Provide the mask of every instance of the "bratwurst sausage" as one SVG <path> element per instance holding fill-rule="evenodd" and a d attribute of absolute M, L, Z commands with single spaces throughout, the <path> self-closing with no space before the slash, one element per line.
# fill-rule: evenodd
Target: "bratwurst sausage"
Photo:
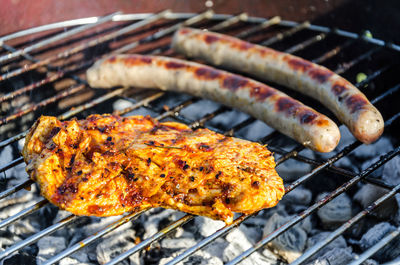
<path fill-rule="evenodd" d="M 333 150 L 338 144 L 340 137 L 339 129 L 334 122 L 327 117 L 304 105 L 300 102 L 275 89 L 256 81 L 224 71 L 200 64 L 167 57 L 136 55 L 116 55 L 97 62 L 87 70 L 87 79 L 91 87 L 110 88 L 117 86 L 130 86 L 144 88 L 158 88 L 163 90 L 187 93 L 198 97 L 207 98 L 241 110 L 263 121 L 272 127 L 312 149 L 321 152 L 328 152 Z"/>
<path fill-rule="evenodd" d="M 262 46 L 249 43 L 236 38 L 216 33 L 187 28 L 182 28 L 175 33 L 172 46 L 177 51 L 190 57 L 198 58 L 215 65 L 221 65 L 229 69 L 233 69 L 253 75 L 261 79 L 275 82 L 303 93 L 321 102 L 334 113 L 341 122 L 345 124 L 356 138 L 362 142 L 368 144 L 378 139 L 383 132 L 384 122 L 380 113 L 368 100 L 365 95 L 349 82 L 343 78 L 326 68 L 298 57 Z"/>

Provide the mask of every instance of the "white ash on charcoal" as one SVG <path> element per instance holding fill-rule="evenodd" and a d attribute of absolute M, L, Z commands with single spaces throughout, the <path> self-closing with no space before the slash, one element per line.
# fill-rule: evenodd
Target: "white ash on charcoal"
<path fill-rule="evenodd" d="M 348 264 L 353 258 L 352 249 L 349 247 L 345 248 L 335 248 L 328 251 L 323 255 L 310 263 L 307 265 L 337 265 Z"/>
<path fill-rule="evenodd" d="M 284 203 L 291 212 L 300 212 L 305 209 L 310 205 L 312 198 L 312 192 L 309 190 L 301 186 L 300 186 L 285 195 L 280 203 Z"/>
<path fill-rule="evenodd" d="M 233 109 L 230 111 L 224 112 L 224 114 L 222 115 L 218 115 L 206 123 L 208 125 L 215 128 L 220 128 L 226 130 L 228 130 L 240 123 L 244 121 L 248 118 L 250 117 L 250 116 L 240 111 Z"/>
<path fill-rule="evenodd" d="M 381 137 L 378 141 L 369 145 L 362 145 L 356 149 L 356 152 L 354 152 L 353 156 L 356 156 L 358 160 L 357 164 L 360 165 L 360 171 L 364 170 L 374 163 L 380 160 L 380 156 L 390 151 L 394 148 L 389 138 L 385 137 Z M 380 167 L 372 172 L 369 176 L 372 177 L 380 177 L 383 173 L 384 167 Z M 361 164 L 359 161 L 362 161 Z"/>
<path fill-rule="evenodd" d="M 364 208 L 368 207 L 372 203 L 385 194 L 389 192 L 389 190 L 380 187 L 372 184 L 366 184 L 361 186 L 361 187 L 354 196 L 355 202 L 356 200 Z M 396 156 L 385 164 L 382 168 L 382 176 L 380 179 L 385 183 L 392 186 L 398 185 L 400 182 L 400 157 Z M 386 219 L 396 214 L 398 209 L 400 208 L 400 204 L 397 203 L 396 199 L 392 198 L 394 199 L 390 199 L 377 208 L 373 213 L 376 216 L 382 219 Z"/>
<path fill-rule="evenodd" d="M 334 229 L 338 227 L 348 220 L 352 217 L 352 203 L 349 197 L 344 193 L 343 193 L 328 203 L 318 210 L 317 214 L 321 221 L 324 228 L 329 229 Z M 329 194 L 327 193 L 322 193 L 317 196 L 316 201 L 319 201 Z"/>
<path fill-rule="evenodd" d="M 77 259 L 69 257 L 67 257 L 63 259 L 59 262 L 59 265 L 91 265 L 91 263 L 83 262 Z"/>
<path fill-rule="evenodd" d="M 256 240 L 247 234 L 246 235 L 247 230 L 242 228 L 243 229 L 239 229 L 243 226 L 240 226 L 239 228 L 232 231 L 226 236 L 226 240 L 229 244 L 224 248 L 222 255 L 222 259 L 224 263 L 229 261 L 236 257 L 249 248 L 252 247 Z M 265 255 L 269 254 L 271 255 L 265 256 L 257 252 L 255 252 L 250 256 L 245 259 L 241 264 L 272 264 L 277 264 L 277 258 L 271 253 L 265 253 Z"/>
<path fill-rule="evenodd" d="M 397 258 L 384 264 L 385 265 L 396 265 L 400 264 L 400 257 Z M 376 264 L 378 264 L 377 262 Z M 374 263 L 373 265 L 375 265 Z"/>
<path fill-rule="evenodd" d="M 361 264 L 364 265 L 378 265 L 380 264 L 376 261 L 372 259 L 368 259 L 366 260 Z M 388 265 L 390 264 L 385 264 Z"/>
<path fill-rule="evenodd" d="M 215 102 L 208 100 L 202 99 L 182 109 L 180 113 L 182 115 L 188 119 L 193 120 L 197 120 L 201 118 L 207 114 L 211 113 L 217 110 L 221 105 Z"/>
<path fill-rule="evenodd" d="M 359 243 L 360 248 L 364 251 L 368 250 L 370 248 L 376 244 L 386 236 L 390 233 L 397 229 L 396 227 L 386 222 L 382 222 L 374 226 L 367 231 L 360 240 Z M 397 237 L 390 242 L 383 248 L 371 257 L 379 262 L 385 262 L 390 261 L 400 256 L 400 237 Z"/>
<path fill-rule="evenodd" d="M 307 230 L 311 228 L 309 224 L 306 223 L 310 221 L 306 219 L 301 222 L 268 243 L 268 245 L 273 251 L 279 255 L 289 263 L 292 262 L 301 256 L 306 245 L 307 237 Z M 295 216 L 282 216 L 275 213 L 268 220 L 265 225 L 264 230 L 264 237 L 268 235 L 280 227 Z"/>
<path fill-rule="evenodd" d="M 103 238 L 103 240 L 98 244 L 96 248 L 97 258 L 97 262 L 100 264 L 104 264 L 108 262 L 119 255 L 128 250 L 136 245 L 135 238 L 135 231 L 128 229 L 123 229 L 120 231 L 114 232 L 107 236 Z M 121 264 L 125 264 L 129 265 L 131 263 L 140 264 L 140 259 L 138 253 L 132 255 L 127 259 L 121 262 Z"/>
<path fill-rule="evenodd" d="M 161 247 L 168 249 L 181 249 L 188 248 L 196 244 L 196 241 L 192 238 L 188 238 L 182 237 L 180 238 L 166 238 L 161 241 Z"/>
<path fill-rule="evenodd" d="M 282 178 L 285 182 L 293 181 L 296 180 L 304 175 L 309 173 L 312 169 L 312 167 L 310 164 L 294 159 L 288 159 L 282 163 L 277 166 L 276 169 L 278 173 Z M 307 149 L 301 153 L 304 156 L 311 159 L 315 159 L 315 155 L 312 151 Z"/>
<path fill-rule="evenodd" d="M 30 255 L 23 251 L 22 253 L 14 253 L 4 258 L 0 263 L 2 265 L 14 265 L 18 264 L 29 265 L 37 265 L 36 261 L 35 256 Z"/>
<path fill-rule="evenodd" d="M 139 220 L 144 224 L 145 231 L 142 238 L 146 238 L 151 236 L 156 233 L 161 229 L 165 227 L 176 220 L 177 220 L 185 215 L 185 213 L 168 209 L 158 208 L 150 211 L 140 216 Z M 173 232 L 169 235 L 174 236 L 174 232 Z"/>
<path fill-rule="evenodd" d="M 116 99 L 118 100 L 114 101 L 112 105 L 113 105 L 113 109 L 116 110 L 122 110 L 126 108 L 131 107 L 135 104 L 134 103 L 128 100 L 122 99 Z"/>
<path fill-rule="evenodd" d="M 205 252 L 201 250 L 200 250 L 195 253 L 182 262 L 182 264 L 187 265 L 222 265 L 223 263 L 220 259 Z M 176 255 L 168 257 L 162 258 L 158 264 L 163 265 L 167 263 L 172 260 L 175 256 Z"/>
<path fill-rule="evenodd" d="M 48 236 L 40 239 L 37 243 L 39 250 L 36 260 L 38 264 L 41 264 L 56 254 L 60 252 L 66 248 L 67 244 L 65 237 Z"/>
<path fill-rule="evenodd" d="M 315 254 L 310 260 L 314 260 L 322 256 L 329 251 L 333 249 L 343 249 L 347 248 L 347 244 L 345 238 L 342 236 L 340 236 L 334 240 L 327 245 Z M 330 232 L 321 232 L 319 233 L 314 235 L 307 240 L 307 249 L 311 248 L 313 246 L 321 241 L 325 239 L 329 236 Z"/>
<path fill-rule="evenodd" d="M 263 137 L 267 135 L 268 135 L 274 131 L 275 130 L 265 124 L 265 123 L 258 120 L 256 120 L 256 121 L 245 127 L 241 129 L 237 132 L 238 137 L 242 137 L 251 141 L 257 141 Z"/>
<path fill-rule="evenodd" d="M 196 217 L 195 220 L 195 225 L 198 229 L 198 233 L 199 232 L 201 236 L 205 237 L 209 236 L 219 229 L 223 227 L 224 227 L 225 223 L 223 221 L 219 221 L 213 220 L 209 218 L 201 217 Z"/>

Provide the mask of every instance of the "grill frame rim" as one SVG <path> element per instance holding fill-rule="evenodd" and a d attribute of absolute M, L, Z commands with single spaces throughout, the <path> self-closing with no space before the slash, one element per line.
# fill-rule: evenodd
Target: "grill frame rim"
<path fill-rule="evenodd" d="M 48 24 L 31 28 L 0 36 L 0 48 L 4 42 L 13 39 L 50 30 L 54 30 L 63 28 L 96 23 L 103 17 L 101 16 L 94 16 L 96 17 L 91 17 L 67 20 Z M 328 33 L 332 32 L 340 36 L 355 39 L 361 38 L 365 41 L 375 45 L 387 47 L 400 52 L 400 45 L 380 39 L 372 37 L 367 37 L 356 33 L 341 29 L 335 29 L 325 26 L 310 24 L 308 29 L 323 33 Z M 125 14 L 123 13 L 114 15 L 111 21 L 118 22 L 141 20 L 148 18 L 158 13 L 157 11 L 153 13 L 135 13 Z M 185 12 L 172 12 L 166 16 L 165 19 L 188 19 L 197 15 L 202 12 L 197 13 Z M 210 20 L 221 21 L 234 17 L 236 15 L 230 14 L 218 14 L 214 13 Z M 302 23 L 288 20 L 280 20 L 278 25 L 292 28 Z M 271 19 L 259 17 L 249 16 L 246 21 L 252 23 L 262 23 Z"/>

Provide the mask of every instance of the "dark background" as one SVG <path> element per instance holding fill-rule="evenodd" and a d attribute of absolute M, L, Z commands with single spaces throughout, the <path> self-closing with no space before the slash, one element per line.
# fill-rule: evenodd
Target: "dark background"
<path fill-rule="evenodd" d="M 309 20 L 315 24 L 335 27 L 358 33 L 364 30 L 370 30 L 374 37 L 400 44 L 400 1 L 395 0 L 281 0 L 214 0 L 212 9 L 218 13 L 235 14 L 246 11 L 250 16 L 269 17 L 278 15 L 287 20 L 300 21 Z M 158 0 L 138 1 L 116 0 L 100 0 L 96 1 L 90 0 L 85 1 L 75 0 L 62 1 L 44 0 L 39 1 L 17 0 L 0 0 L 0 36 L 8 34 L 19 30 L 54 22 L 85 17 L 105 15 L 119 10 L 125 13 L 139 13 L 156 12 L 168 8 L 176 12 L 200 12 L 206 10 L 205 1 L 191 0 Z"/>

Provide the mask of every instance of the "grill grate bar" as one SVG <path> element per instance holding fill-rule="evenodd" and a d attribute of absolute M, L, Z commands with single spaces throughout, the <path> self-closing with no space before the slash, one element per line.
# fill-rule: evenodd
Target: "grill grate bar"
<path fill-rule="evenodd" d="M 14 77 L 25 72 L 33 70 L 37 68 L 48 64 L 59 59 L 65 58 L 84 50 L 106 42 L 134 30 L 154 22 L 158 20 L 167 16 L 170 12 L 170 10 L 166 10 L 161 12 L 150 17 L 132 24 L 119 30 L 106 35 L 88 42 L 84 43 L 72 48 L 55 55 L 47 57 L 46 59 L 40 61 L 23 67 L 4 74 L 0 76 L 0 81 Z M 13 97 L 11 95 L 7 95 L 3 97 L 6 99 L 1 98 L 0 101 L 11 98 Z"/>
<path fill-rule="evenodd" d="M 19 184 L 4 191 L 0 193 L 0 199 L 2 199 L 22 189 L 27 188 L 32 184 L 35 183 L 31 180 L 29 179 L 25 181 L 24 182 Z"/>
<path fill-rule="evenodd" d="M 324 40 L 327 36 L 327 34 L 325 33 L 321 33 L 319 34 L 314 36 L 292 47 L 286 50 L 285 52 L 290 53 L 295 53 L 308 47 L 320 41 Z"/>
<path fill-rule="evenodd" d="M 348 264 L 351 265 L 358 265 L 362 263 L 367 259 L 384 247 L 388 244 L 394 239 L 400 235 L 400 228 L 397 228 L 397 229 L 392 232 L 391 232 L 377 243 L 362 254 L 354 261 Z"/>
<path fill-rule="evenodd" d="M 362 218 L 372 212 L 378 207 L 386 201 L 395 195 L 400 189 L 400 184 L 395 187 L 389 192 L 382 196 L 374 202 L 368 206 L 368 207 L 346 222 L 341 226 L 337 229 L 328 235 L 328 237 L 319 242 L 310 248 L 301 256 L 291 264 L 293 265 L 297 265 L 302 263 L 312 256 L 339 236 Z M 362 263 L 365 260 L 359 259 L 361 262 L 356 264 Z M 400 230 L 396 232 L 398 236 Z M 372 254 L 375 252 L 371 253 Z"/>
<path fill-rule="evenodd" d="M 16 51 L 10 54 L 0 56 L 0 63 L 5 62 L 20 56 L 26 54 L 39 48 L 43 47 L 60 40 L 64 39 L 73 35 L 89 29 L 106 22 L 111 21 L 114 16 L 122 13 L 120 12 L 115 12 L 115 13 L 99 18 L 97 22 L 92 24 L 83 25 L 73 29 L 54 36 L 39 42 L 32 45 Z"/>
<path fill-rule="evenodd" d="M 143 100 L 137 102 L 133 105 L 129 107 L 125 108 L 121 110 L 117 110 L 112 113 L 115 115 L 123 115 L 136 109 L 143 106 L 146 106 L 151 102 L 161 97 L 165 94 L 164 92 L 160 92 L 152 95 L 143 99 Z"/>
<path fill-rule="evenodd" d="M 181 27 L 192 25 L 201 21 L 204 19 L 208 19 L 212 17 L 215 13 L 211 10 L 209 10 L 190 18 L 183 22 L 178 23 L 170 27 L 161 30 L 157 32 L 152 35 L 148 36 L 141 40 L 133 42 L 130 44 L 124 46 L 112 52 L 112 54 L 123 53 L 132 49 L 142 44 L 154 41 L 166 36 L 174 32 Z"/>
<path fill-rule="evenodd" d="M 267 19 L 263 22 L 258 25 L 255 26 L 236 35 L 237 38 L 245 38 L 257 32 L 258 31 L 265 29 L 269 27 L 280 23 L 281 19 L 279 16 L 276 16 L 270 19 Z"/>
<path fill-rule="evenodd" d="M 194 216 L 189 214 L 187 214 L 178 220 L 170 224 L 166 227 L 151 236 L 134 247 L 123 253 L 112 260 L 109 262 L 105 264 L 107 265 L 111 265 L 116 264 L 121 261 L 139 251 L 145 248 L 151 244 L 151 243 L 164 237 L 169 233 L 172 231 L 188 222 L 194 218 Z"/>
<path fill-rule="evenodd" d="M 196 98 L 192 98 L 188 100 L 187 100 L 180 104 L 165 112 L 156 117 L 155 119 L 159 121 L 160 120 L 164 119 L 170 116 L 177 116 L 177 112 L 178 114 L 180 110 L 187 106 L 188 106 L 193 103 L 199 100 Z"/>
<path fill-rule="evenodd" d="M 242 21 L 247 21 L 248 17 L 247 13 L 244 12 L 240 14 L 227 19 L 209 28 L 208 29 L 208 30 L 213 31 L 217 31 L 222 30 L 226 28 L 230 27 L 230 26 Z"/>
<path fill-rule="evenodd" d="M 23 248 L 26 246 L 31 244 L 35 242 L 41 238 L 54 232 L 60 228 L 76 220 L 78 216 L 70 215 L 68 216 L 57 223 L 52 225 L 41 231 L 17 243 L 6 249 L 2 252 L 0 252 L 0 259 L 2 259 L 10 254 Z"/>
<path fill-rule="evenodd" d="M 273 44 L 284 39 L 285 38 L 290 36 L 300 31 L 309 27 L 310 26 L 310 22 L 308 21 L 306 21 L 302 23 L 297 25 L 298 26 L 289 29 L 281 33 L 278 33 L 277 35 L 262 42 L 261 45 L 266 46 L 272 45 Z"/>
<path fill-rule="evenodd" d="M 126 223 L 137 218 L 142 214 L 149 210 L 150 209 L 144 209 L 140 211 L 135 213 L 131 213 L 116 221 L 106 227 L 83 240 L 66 249 L 45 262 L 43 265 L 54 264 L 54 263 L 71 254 L 91 243 L 106 234 L 112 231 Z"/>
<path fill-rule="evenodd" d="M 58 72 L 41 80 L 37 82 L 33 83 L 29 85 L 16 90 L 5 95 L 1 97 L 0 98 L 0 102 L 2 102 L 9 99 L 15 98 L 15 97 L 28 92 L 34 90 L 34 89 L 44 85 L 55 81 L 63 77 L 66 74 L 63 72 Z"/>
<path fill-rule="evenodd" d="M 336 55 L 345 48 L 349 47 L 351 45 L 356 41 L 355 39 L 352 39 L 348 40 L 342 44 L 337 46 L 331 50 L 325 53 L 319 57 L 312 60 L 313 63 L 320 64 L 320 63 L 329 59 Z"/>
<path fill-rule="evenodd" d="M 23 158 L 22 156 L 18 158 L 5 165 L 0 168 L 0 173 L 5 171 L 23 162 Z M 0 197 L 1 199 L 1 195 Z"/>
<path fill-rule="evenodd" d="M 381 50 L 383 48 L 381 47 L 376 47 L 357 57 L 349 62 L 338 67 L 335 71 L 337 74 L 341 74 L 351 67 L 366 59 L 375 53 Z"/>
<path fill-rule="evenodd" d="M 20 219 L 41 208 L 47 204 L 49 202 L 45 199 L 42 199 L 42 200 L 27 208 L 21 211 L 16 214 L 9 217 L 5 219 L 1 220 L 0 225 L 0 229 Z"/>
<path fill-rule="evenodd" d="M 39 103 L 25 109 L 19 111 L 15 113 L 0 120 L 0 126 L 25 115 L 47 105 L 55 102 L 69 96 L 77 93 L 83 90 L 83 89 L 87 86 L 82 84 L 65 90 L 54 96 L 42 101 Z"/>
<path fill-rule="evenodd" d="M 400 153 L 400 147 L 398 147 L 393 150 L 389 152 L 382 156 L 378 162 L 374 163 L 355 177 L 332 192 L 319 201 L 308 208 L 294 218 L 290 220 L 284 224 L 278 229 L 271 233 L 253 246 L 245 251 L 241 254 L 226 264 L 232 265 L 238 263 L 275 238 L 292 227 L 294 225 L 308 216 L 321 207 L 329 202 L 336 197 L 344 192 L 367 176 L 387 162 Z"/>

